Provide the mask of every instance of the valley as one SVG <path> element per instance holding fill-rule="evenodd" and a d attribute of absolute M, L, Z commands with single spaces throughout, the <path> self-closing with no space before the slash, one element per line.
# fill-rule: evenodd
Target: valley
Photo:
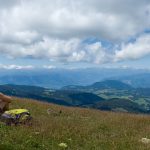
<path fill-rule="evenodd" d="M 20 85 L 9 85 L 11 84 L 4 85 L 0 85 L 0 92 L 1 92 L 8 95 L 20 97 L 25 98 L 29 98 L 36 99 L 38 100 L 61 105 L 78 107 L 91 108 L 102 110 L 112 111 L 123 112 L 138 113 L 149 114 L 150 112 L 150 89 L 148 88 L 135 88 L 130 85 L 127 84 L 120 81 L 114 80 L 104 80 L 106 81 L 99 82 L 86 86 L 78 86 L 72 85 L 63 87 L 60 89 L 52 89 L 34 86 Z"/>

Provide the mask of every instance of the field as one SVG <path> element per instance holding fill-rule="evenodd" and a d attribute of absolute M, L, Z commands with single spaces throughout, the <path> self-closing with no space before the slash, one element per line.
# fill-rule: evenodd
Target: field
<path fill-rule="evenodd" d="M 138 115 L 123 113 L 104 112 L 97 110 L 68 107 L 66 107 L 45 103 L 40 102 L 28 99 L 21 99 L 15 98 L 10 108 L 25 108 L 29 109 L 33 117 L 33 122 L 32 126 L 24 126 L 26 125 L 18 126 L 6 126 L 2 123 L 0 123 L 0 150 L 60 150 L 65 148 L 59 146 L 60 143 L 66 143 L 68 147 L 65 149 L 72 150 L 150 150 L 150 144 L 145 144 L 140 141 L 143 137 L 150 138 L 150 117 L 145 115 Z"/>

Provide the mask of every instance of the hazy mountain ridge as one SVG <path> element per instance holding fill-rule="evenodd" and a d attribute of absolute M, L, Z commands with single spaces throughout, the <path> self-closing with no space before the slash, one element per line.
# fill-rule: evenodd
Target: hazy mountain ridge
<path fill-rule="evenodd" d="M 136 88 L 140 87 L 145 88 L 150 88 L 150 73 L 140 73 L 140 74 L 125 76 L 118 77 L 116 78 L 112 78 L 118 80 L 119 80 L 123 82 L 131 85 Z"/>
<path fill-rule="evenodd" d="M 62 89 L 67 90 L 96 90 L 111 89 L 126 90 L 133 89 L 133 87 L 128 84 L 124 83 L 120 81 L 114 80 L 105 80 L 103 81 L 94 83 L 94 84 L 87 86 L 80 86 L 72 85 L 63 87 Z"/>
<path fill-rule="evenodd" d="M 83 85 L 85 86 L 90 85 L 96 82 L 102 81 L 107 79 L 124 81 L 126 83 L 131 84 L 131 86 L 133 86 L 138 83 L 138 87 L 148 87 L 148 86 L 150 82 L 150 71 L 146 70 L 125 69 L 114 69 L 94 68 L 85 68 L 81 69 L 59 69 L 41 70 L 43 69 L 35 70 L 1 70 L 0 73 L 0 84 L 8 84 L 27 85 L 31 85 L 44 87 L 51 88 L 59 88 L 70 85 L 77 85 L 81 86 Z M 146 75 L 146 80 L 143 80 L 144 76 L 145 73 Z M 137 81 L 135 77 L 139 77 L 137 79 Z M 143 74 L 143 76 L 141 75 L 139 74 Z"/>

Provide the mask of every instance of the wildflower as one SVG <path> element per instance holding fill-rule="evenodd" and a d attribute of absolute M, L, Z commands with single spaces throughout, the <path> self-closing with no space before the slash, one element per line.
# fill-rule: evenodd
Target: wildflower
<path fill-rule="evenodd" d="M 150 143 L 150 139 L 146 138 L 142 138 L 140 141 L 145 144 L 149 144 Z"/>
<path fill-rule="evenodd" d="M 60 143 L 58 146 L 65 149 L 66 148 L 69 146 L 65 143 Z"/>

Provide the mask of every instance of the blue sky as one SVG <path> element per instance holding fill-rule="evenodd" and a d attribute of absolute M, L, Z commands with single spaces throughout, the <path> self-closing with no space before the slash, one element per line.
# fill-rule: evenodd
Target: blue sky
<path fill-rule="evenodd" d="M 150 60 L 150 0 L 144 0 L 140 1 L 134 0 L 104 0 L 64 0 L 62 1 L 58 0 L 52 1 L 54 0 L 6 0 L 4 1 L 0 0 L 0 68 L 10 69 L 21 68 L 19 69 L 45 68 L 50 69 L 55 67 L 60 68 L 100 67 L 121 67 L 144 68 L 149 68 Z"/>

